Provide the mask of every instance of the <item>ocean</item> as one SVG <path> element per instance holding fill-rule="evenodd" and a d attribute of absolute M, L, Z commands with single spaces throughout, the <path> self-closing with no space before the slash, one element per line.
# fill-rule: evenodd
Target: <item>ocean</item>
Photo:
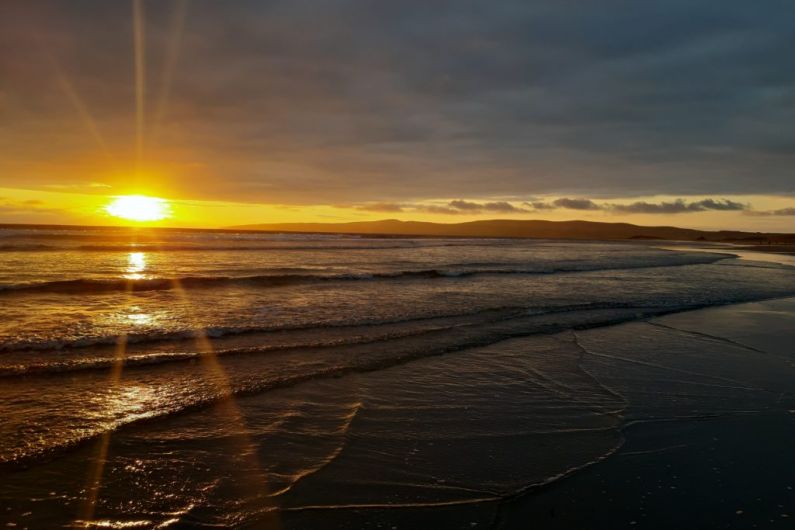
<path fill-rule="evenodd" d="M 739 258 L 728 250 L 665 249 L 648 242 L 585 242 L 496 239 L 387 238 L 254 232 L 56 228 L 0 228 L 0 521 L 21 528 L 271 528 L 297 521 L 311 529 L 325 511 L 469 506 L 502 499 L 557 480 L 612 455 L 622 444 L 622 430 L 628 423 L 653 419 L 721 414 L 781 405 L 791 395 L 792 357 L 705 333 L 680 329 L 658 318 L 690 310 L 795 296 L 795 266 Z"/>

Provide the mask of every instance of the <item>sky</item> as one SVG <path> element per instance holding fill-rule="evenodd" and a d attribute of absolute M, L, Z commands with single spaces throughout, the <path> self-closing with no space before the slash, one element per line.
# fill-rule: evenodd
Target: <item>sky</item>
<path fill-rule="evenodd" d="M 223 226 L 256 222 L 349 221 L 388 218 L 453 222 L 490 218 L 620 221 L 642 224 L 795 232 L 795 23 L 795 4 L 789 0 L 744 1 L 426 0 L 287 0 L 281 1 L 147 0 L 8 0 L 0 3 L 0 222 L 107 224 L 123 221 L 109 217 L 103 207 L 119 195 L 146 194 L 170 200 L 173 216 L 159 223 L 186 226 Z"/>

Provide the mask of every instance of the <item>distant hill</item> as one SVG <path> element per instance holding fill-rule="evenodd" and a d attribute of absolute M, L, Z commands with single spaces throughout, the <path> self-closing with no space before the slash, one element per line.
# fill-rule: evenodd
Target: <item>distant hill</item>
<path fill-rule="evenodd" d="M 283 232 L 327 233 L 412 236 L 493 237 L 595 240 L 656 239 L 698 241 L 726 241 L 765 244 L 795 243 L 795 234 L 773 234 L 736 231 L 705 231 L 665 226 L 652 227 L 635 225 L 627 223 L 609 223 L 581 221 L 505 220 L 488 220 L 449 224 L 389 219 L 385 220 L 341 223 L 291 223 L 247 225 L 228 227 L 232 229 Z"/>

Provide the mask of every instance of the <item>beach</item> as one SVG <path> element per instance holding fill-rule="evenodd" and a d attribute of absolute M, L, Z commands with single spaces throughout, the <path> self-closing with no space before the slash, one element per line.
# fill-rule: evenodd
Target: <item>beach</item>
<path fill-rule="evenodd" d="M 671 250 L 638 243 L 493 240 L 375 239 L 349 237 L 185 235 L 123 251 L 109 234 L 75 234 L 71 244 L 3 253 L 4 328 L 0 329 L 3 422 L 0 501 L 3 522 L 22 528 L 523 528 L 530 524 L 546 528 L 713 528 L 788 527 L 792 514 L 793 365 L 795 269 L 784 263 L 737 258 L 728 251 Z M 48 269 L 14 270 L 14 262 L 43 263 L 57 255 L 69 277 L 54 277 Z M 51 244 L 46 235 L 26 234 L 25 244 Z"/>
<path fill-rule="evenodd" d="M 790 449 L 795 430 L 791 384 L 793 374 L 792 323 L 795 313 L 795 297 L 679 313 L 660 318 L 577 332 L 582 343 L 604 346 L 622 338 L 622 351 L 633 351 L 637 354 L 620 358 L 635 369 L 630 375 L 598 360 L 586 370 L 597 375 L 610 391 L 622 397 L 622 420 L 614 425 L 610 441 L 571 469 L 559 468 L 551 480 L 514 484 L 515 489 L 474 491 L 462 496 L 428 495 L 402 492 L 397 484 L 368 484 L 364 492 L 356 486 L 378 470 L 379 464 L 341 458 L 328 470 L 317 469 L 318 477 L 305 477 L 302 490 L 286 496 L 297 504 L 284 506 L 277 517 L 282 528 L 525 528 L 529 520 L 546 528 L 749 528 L 758 527 L 789 528 L 795 499 L 792 480 L 795 460 Z M 480 487 L 500 474 L 509 475 L 513 466 L 545 467 L 532 455 L 539 445 L 550 455 L 547 442 L 528 435 L 500 441 L 497 455 L 488 443 L 476 443 L 468 455 L 451 454 L 451 444 L 442 451 L 427 454 L 440 470 L 452 476 L 474 474 Z M 650 344 L 643 328 L 675 336 L 676 353 L 660 360 L 660 355 L 669 353 L 657 342 Z M 53 471 L 30 470 L 13 472 L 18 487 L 47 480 Z M 635 383 L 648 369 L 661 376 L 652 401 Z M 24 507 L 29 515 L 6 509 L 6 516 L 38 528 L 34 511 L 43 498 Z M 334 396 L 350 390 L 352 383 L 344 377 L 335 380 L 323 390 Z M 380 443 L 413 459 L 424 452 L 411 436 L 412 449 Z M 189 519 L 168 525 L 174 528 L 200 527 Z M 89 448 L 72 465 L 84 464 L 94 448 Z M 444 490 L 449 480 L 439 478 L 433 487 Z M 273 524 L 271 515 L 251 524 Z M 489 456 L 485 461 L 473 458 L 482 451 Z M 318 504 L 305 505 L 306 499 L 317 499 Z M 138 520 L 138 527 L 150 527 L 145 521 Z M 400 503 L 390 500 L 400 493 Z M 448 485 L 454 492 L 460 485 Z"/>
<path fill-rule="evenodd" d="M 0 530 L 706 530 L 795 529 L 795 103 L 793 2 L 439 2 L 107 0 L 0 0 L 0 486 Z"/>
<path fill-rule="evenodd" d="M 612 455 L 547 484 L 540 484 L 495 501 L 456 506 L 396 510 L 382 509 L 330 511 L 323 514 L 325 528 L 416 528 L 526 528 L 529 523 L 544 528 L 587 528 L 591 529 L 634 528 L 666 529 L 673 528 L 791 528 L 795 498 L 795 486 L 792 481 L 795 459 L 790 448 L 795 435 L 795 416 L 791 388 L 782 378 L 782 386 L 769 388 L 774 392 L 782 390 L 781 400 L 773 400 L 770 406 L 718 412 L 714 410 L 685 415 L 642 415 L 629 419 L 621 429 L 622 443 Z M 795 312 L 795 298 L 682 313 L 650 321 L 654 324 L 672 326 L 691 334 L 694 350 L 699 342 L 724 341 L 731 348 L 750 348 L 783 358 L 792 367 L 791 325 Z M 746 382 L 770 381 L 764 373 L 753 374 L 753 359 L 733 361 L 727 372 L 748 371 Z M 289 514 L 285 520 L 288 527 L 312 528 L 312 516 Z"/>

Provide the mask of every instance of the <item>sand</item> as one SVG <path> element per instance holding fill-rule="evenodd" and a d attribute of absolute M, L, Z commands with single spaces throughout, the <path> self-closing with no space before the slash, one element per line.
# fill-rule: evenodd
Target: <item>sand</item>
<path fill-rule="evenodd" d="M 423 528 L 446 529 L 499 528 L 586 529 L 647 528 L 651 529 L 774 528 L 795 528 L 795 398 L 791 392 L 781 392 L 773 407 L 689 418 L 659 418 L 649 421 L 630 421 L 621 429 L 626 440 L 616 453 L 564 478 L 497 501 L 428 508 L 380 508 L 285 512 L 282 521 L 285 528 Z M 654 323 L 672 327 L 712 341 L 725 340 L 727 345 L 739 345 L 795 363 L 795 298 L 703 309 L 653 319 Z M 781 384 L 771 381 L 771 389 Z"/>

